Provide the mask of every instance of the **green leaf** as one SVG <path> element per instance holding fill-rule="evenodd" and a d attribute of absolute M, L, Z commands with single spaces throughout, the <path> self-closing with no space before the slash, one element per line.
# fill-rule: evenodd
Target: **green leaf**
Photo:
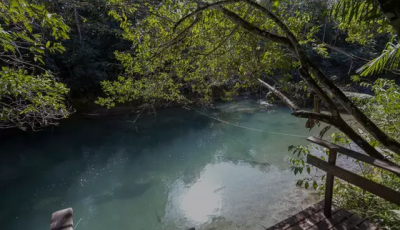
<path fill-rule="evenodd" d="M 301 187 L 303 183 L 303 180 L 299 180 L 296 182 L 296 186 Z"/>
<path fill-rule="evenodd" d="M 279 8 L 279 0 L 273 0 L 273 9 L 275 10 Z"/>
<path fill-rule="evenodd" d="M 317 182 L 315 181 L 314 180 L 313 185 L 314 190 L 316 190 L 318 186 Z"/>

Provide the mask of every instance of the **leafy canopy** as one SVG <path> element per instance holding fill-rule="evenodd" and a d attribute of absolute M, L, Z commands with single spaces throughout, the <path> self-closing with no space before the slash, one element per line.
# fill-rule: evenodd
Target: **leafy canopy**
<path fill-rule="evenodd" d="M 213 97 L 213 87 L 223 88 L 223 97 L 229 98 L 237 93 L 241 89 L 255 86 L 256 80 L 261 74 L 270 75 L 293 70 L 300 65 L 291 52 L 279 44 L 270 41 L 264 40 L 232 22 L 223 12 L 213 8 L 205 10 L 198 14 L 183 21 L 176 27 L 178 21 L 201 6 L 194 1 L 186 0 L 171 1 L 167 0 L 157 5 L 144 4 L 128 5 L 110 12 L 113 17 L 120 22 L 124 38 L 132 42 L 132 50 L 125 52 L 116 52 L 116 57 L 124 65 L 125 73 L 114 82 L 106 81 L 102 83 L 103 89 L 107 96 L 98 100 L 99 104 L 111 107 L 118 103 L 138 100 L 154 102 L 163 100 L 185 102 L 189 101 L 194 98 L 203 103 L 209 103 Z M 279 15 L 303 44 L 313 41 L 312 37 L 319 30 L 319 26 L 313 26 L 308 23 L 313 16 L 301 10 L 301 5 L 296 1 L 281 1 L 280 5 L 275 7 L 275 13 Z M 283 35 L 282 31 L 267 17 L 263 13 L 244 3 L 237 3 L 224 6 L 254 26 L 278 35 Z M 143 19 L 135 20 L 134 15 L 138 10 L 142 11 L 145 7 L 147 13 Z M 125 1 L 113 0 L 111 4 L 123 4 Z"/>

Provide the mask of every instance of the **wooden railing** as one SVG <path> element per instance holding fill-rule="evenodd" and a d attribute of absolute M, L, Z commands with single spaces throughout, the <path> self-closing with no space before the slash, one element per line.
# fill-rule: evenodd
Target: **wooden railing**
<path fill-rule="evenodd" d="M 307 163 L 308 163 L 326 172 L 327 172 L 326 181 L 325 201 L 324 212 L 325 216 L 330 217 L 331 215 L 334 178 L 335 176 L 357 186 L 382 198 L 395 204 L 400 205 L 400 192 L 394 190 L 360 176 L 352 172 L 336 166 L 336 162 L 337 154 L 340 153 L 347 156 L 391 172 L 400 175 L 400 167 L 393 163 L 380 160 L 371 157 L 326 141 L 315 137 L 310 137 L 306 140 L 329 149 L 329 153 L 328 162 L 322 160 L 314 156 L 310 155 L 307 156 Z"/>

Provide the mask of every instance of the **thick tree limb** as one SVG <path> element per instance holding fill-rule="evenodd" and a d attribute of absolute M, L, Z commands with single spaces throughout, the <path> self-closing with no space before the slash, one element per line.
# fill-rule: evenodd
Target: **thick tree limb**
<path fill-rule="evenodd" d="M 300 45 L 296 37 L 290 30 L 279 18 L 266 8 L 256 3 L 251 0 L 243 0 L 251 5 L 260 10 L 264 13 L 272 20 L 286 33 L 294 48 L 303 67 L 307 71 L 308 69 L 312 72 L 314 76 L 323 86 L 329 90 L 348 112 L 352 114 L 359 124 L 363 126 L 371 135 L 387 148 L 400 155 L 400 143 L 390 137 L 376 126 L 365 114 L 360 111 L 356 105 L 331 81 L 322 72 L 307 56 L 305 51 Z M 396 0 L 387 0 L 388 2 L 392 1 L 393 2 Z"/>
<path fill-rule="evenodd" d="M 373 137 L 386 147 L 394 152 L 400 156 L 400 145 L 397 141 L 390 137 L 385 133 L 374 123 L 343 93 L 340 89 L 336 87 L 334 83 L 329 80 L 321 71 L 320 69 L 316 67 L 314 63 L 312 63 L 307 57 L 307 64 L 314 75 L 335 97 L 349 113 L 352 114 L 359 124 L 365 128 Z"/>
<path fill-rule="evenodd" d="M 82 36 L 79 22 L 77 10 L 75 5 L 73 6 L 74 12 L 74 16 L 77 29 L 79 38 L 79 43 L 82 43 Z"/>
<path fill-rule="evenodd" d="M 334 125 L 334 120 L 333 122 L 332 116 L 331 116 L 327 114 L 320 113 L 309 111 L 301 110 L 297 110 L 299 111 L 295 111 L 291 114 L 293 115 L 300 118 L 309 118 L 324 122 L 328 124 Z"/>
<path fill-rule="evenodd" d="M 309 118 L 318 120 L 334 126 L 338 128 L 341 131 L 362 149 L 371 156 L 372 156 L 378 159 L 385 160 L 385 157 L 373 147 L 363 138 L 356 132 L 340 117 L 334 117 L 326 114 L 307 111 L 299 110 L 301 111 L 296 111 L 291 114 L 295 116 L 302 118 Z"/>
<path fill-rule="evenodd" d="M 272 86 L 265 82 L 260 79 L 258 80 L 262 84 L 277 96 L 283 100 L 293 111 L 292 115 L 301 118 L 306 118 L 318 120 L 334 126 L 344 133 L 355 143 L 362 149 L 367 153 L 375 158 L 385 160 L 385 157 L 380 153 L 365 140 L 357 133 L 353 130 L 351 126 L 342 119 L 339 114 L 335 116 L 327 114 L 320 113 L 302 110 L 299 110 L 299 107 L 295 105 L 292 101 Z"/>
<path fill-rule="evenodd" d="M 205 4 L 193 12 L 185 16 L 176 23 L 173 29 L 175 30 L 182 22 L 191 17 L 200 13 L 205 10 L 214 8 L 219 10 L 225 14 L 229 19 L 237 25 L 242 27 L 256 35 L 264 37 L 274 42 L 288 46 L 294 52 L 294 48 L 291 43 L 289 39 L 283 36 L 276 35 L 269 32 L 261 29 L 253 25 L 245 20 L 235 13 L 221 6 L 228 4 L 243 2 L 248 2 L 245 0 L 224 0 L 226 1 L 221 1 L 210 4 L 203 3 Z"/>
<path fill-rule="evenodd" d="M 296 37 L 286 25 L 274 14 L 269 10 L 263 6 L 252 0 L 243 0 L 243 1 L 257 9 L 264 13 L 264 14 L 277 24 L 278 28 L 279 26 L 287 36 L 287 37 L 291 42 L 291 47 L 295 48 L 296 53 L 302 53 L 302 55 L 306 55 L 305 51 L 302 49 Z"/>
<path fill-rule="evenodd" d="M 252 33 L 258 36 L 260 36 L 277 43 L 287 46 L 290 50 L 294 51 L 294 48 L 290 40 L 286 37 L 273 34 L 267 31 L 261 29 L 253 25 L 245 20 L 235 13 L 221 6 L 217 7 L 217 9 L 218 9 L 223 13 L 234 23 L 242 27 Z"/>
<path fill-rule="evenodd" d="M 284 45 L 296 54 L 300 61 L 304 71 L 303 73 L 307 73 L 305 76 L 317 94 L 320 93 L 322 98 L 330 107 L 335 108 L 327 93 L 322 90 L 314 79 L 310 80 L 310 71 L 321 85 L 333 94 L 348 112 L 352 114 L 359 123 L 381 143 L 391 150 L 400 155 L 400 143 L 391 138 L 382 131 L 352 103 L 350 99 L 345 96 L 344 93 L 331 82 L 314 63 L 310 61 L 305 51 L 300 45 L 296 37 L 291 31 L 279 18 L 266 8 L 259 4 L 251 0 L 241 0 L 261 11 L 272 20 L 280 27 L 287 37 L 279 36 L 263 30 L 253 25 L 235 13 L 223 7 L 224 4 L 240 2 L 239 0 L 227 0 L 203 6 L 185 18 L 214 7 L 223 13 L 234 23 L 254 34 L 260 36 L 277 43 Z M 346 123 L 342 119 L 339 114 L 335 118 L 335 125 L 340 129 L 369 154 L 380 159 L 384 157 L 371 146 L 361 137 Z M 285 101 L 290 102 L 287 97 L 282 94 L 275 94 Z M 299 108 L 293 103 L 288 103 L 289 107 L 296 111 Z M 278 91 L 264 82 L 263 85 L 269 88 L 275 93 L 280 91 Z M 336 114 L 336 110 L 332 111 Z M 344 127 L 338 127 L 342 125 Z"/>
<path fill-rule="evenodd" d="M 295 104 L 287 97 L 274 87 L 265 82 L 260 79 L 257 80 L 261 83 L 261 84 L 267 88 L 272 92 L 278 97 L 282 100 L 294 111 L 300 110 L 299 109 L 299 107 Z"/>

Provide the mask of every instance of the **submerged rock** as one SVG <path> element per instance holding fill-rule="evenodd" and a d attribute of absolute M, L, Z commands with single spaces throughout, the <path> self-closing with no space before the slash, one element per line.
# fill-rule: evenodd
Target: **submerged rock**
<path fill-rule="evenodd" d="M 260 166 L 264 167 L 268 167 L 272 165 L 271 164 L 267 162 L 260 162 L 252 160 L 248 160 L 236 158 L 230 157 L 222 157 L 223 159 L 231 162 L 235 164 L 244 163 L 251 165 L 253 167 Z"/>

